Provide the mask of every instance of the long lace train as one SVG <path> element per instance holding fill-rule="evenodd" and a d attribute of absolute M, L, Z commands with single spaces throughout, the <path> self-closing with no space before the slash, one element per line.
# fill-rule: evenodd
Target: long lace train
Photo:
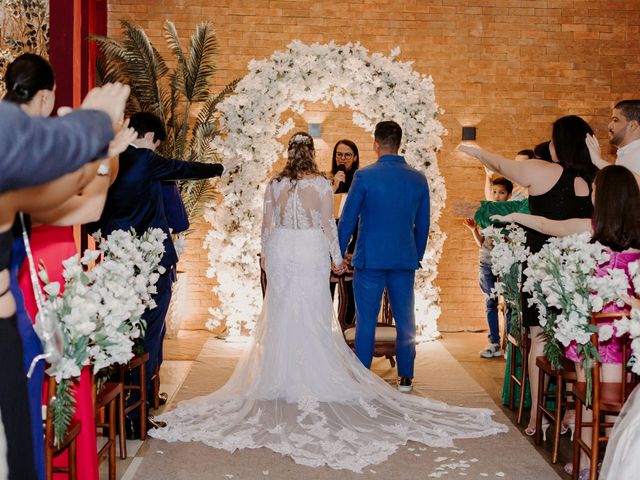
<path fill-rule="evenodd" d="M 264 250 L 269 283 L 264 304 L 251 345 L 243 355 L 229 381 L 213 394 L 181 402 L 176 409 L 159 417 L 169 424 L 166 428 L 150 431 L 151 436 L 169 441 L 197 441 L 232 452 L 237 449 L 265 447 L 292 458 L 297 463 L 314 467 L 325 465 L 334 468 L 361 472 L 364 467 L 384 461 L 409 439 L 434 447 L 451 447 L 454 439 L 483 437 L 507 431 L 507 427 L 492 420 L 492 410 L 457 407 L 425 398 L 400 393 L 363 366 L 345 343 L 334 315 L 328 285 L 330 265 L 329 242 L 319 228 L 303 230 L 276 228 L 270 234 Z"/>

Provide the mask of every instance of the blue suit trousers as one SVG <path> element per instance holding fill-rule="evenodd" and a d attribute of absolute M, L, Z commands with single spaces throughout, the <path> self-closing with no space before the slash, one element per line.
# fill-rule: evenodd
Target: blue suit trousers
<path fill-rule="evenodd" d="M 355 351 L 357 356 L 366 368 L 370 368 L 374 352 L 375 332 L 383 294 L 386 287 L 397 330 L 396 349 L 397 368 L 399 377 L 413 378 L 414 370 L 415 348 L 414 280 L 415 276 L 415 270 L 392 270 L 360 269 L 356 268 L 354 274 L 354 292 L 356 307 L 356 324 Z"/>

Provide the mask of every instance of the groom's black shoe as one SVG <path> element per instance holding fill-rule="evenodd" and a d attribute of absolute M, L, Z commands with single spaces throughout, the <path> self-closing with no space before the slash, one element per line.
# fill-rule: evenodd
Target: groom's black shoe
<path fill-rule="evenodd" d="M 401 377 L 398 386 L 398 390 L 401 392 L 406 393 L 410 393 L 412 390 L 412 379 L 407 377 Z"/>

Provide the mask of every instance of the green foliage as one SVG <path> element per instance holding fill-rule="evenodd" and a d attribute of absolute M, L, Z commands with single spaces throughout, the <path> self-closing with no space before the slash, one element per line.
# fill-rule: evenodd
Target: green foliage
<path fill-rule="evenodd" d="M 66 434 L 75 411 L 75 399 L 72 393 L 73 379 L 64 379 L 57 383 L 55 398 L 52 399 L 51 406 L 53 413 L 54 440 L 55 446 L 60 446 L 61 442 Z"/>
<path fill-rule="evenodd" d="M 218 53 L 217 36 L 210 22 L 198 24 L 186 50 L 182 45 L 173 21 L 166 21 L 164 27 L 168 49 L 172 55 L 171 64 L 177 65 L 171 70 L 167 67 L 167 63 L 153 46 L 142 27 L 122 21 L 122 42 L 106 37 L 94 37 L 102 53 L 97 65 L 98 77 L 101 82 L 121 81 L 130 85 L 132 90 L 126 114 L 147 110 L 159 116 L 167 126 L 167 138 L 159 148 L 158 153 L 169 158 L 214 163 L 220 161 L 210 143 L 218 133 L 216 124 L 217 106 L 236 86 L 237 80 L 229 84 L 217 96 L 211 93 L 211 84 L 216 72 L 216 61 Z M 190 220 L 201 213 L 202 205 L 215 198 L 217 192 L 209 180 L 193 182 L 182 182 L 179 186 Z M 201 109 L 194 122 L 190 121 L 196 109 Z"/>

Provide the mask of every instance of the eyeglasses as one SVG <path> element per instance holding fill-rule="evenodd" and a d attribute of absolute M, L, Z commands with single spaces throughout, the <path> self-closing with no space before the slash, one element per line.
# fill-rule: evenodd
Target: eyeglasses
<path fill-rule="evenodd" d="M 354 155 L 353 153 L 349 153 L 337 152 L 336 154 L 336 158 L 342 158 L 346 160 L 348 160 L 354 157 Z"/>

